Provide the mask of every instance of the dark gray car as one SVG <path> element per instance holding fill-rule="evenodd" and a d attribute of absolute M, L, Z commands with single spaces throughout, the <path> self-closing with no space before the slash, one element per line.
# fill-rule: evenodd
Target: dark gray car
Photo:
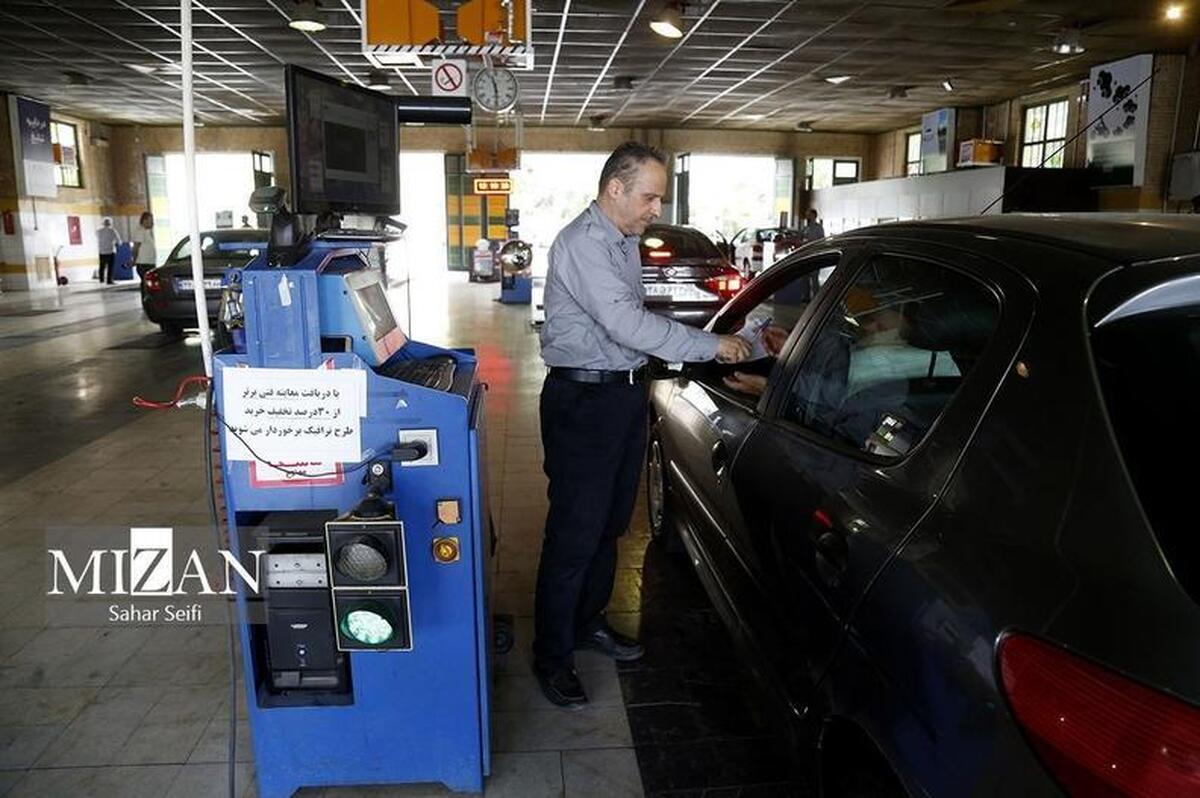
<path fill-rule="evenodd" d="M 745 279 L 729 262 L 710 239 L 698 230 L 682 226 L 649 225 L 639 241 L 643 284 L 646 293 L 644 304 L 651 311 L 688 325 L 699 327 L 707 323 L 722 306 L 742 289 Z"/>
<path fill-rule="evenodd" d="M 759 359 L 736 367 L 690 367 L 680 378 L 655 382 L 648 484 L 652 527 L 679 535 L 710 596 L 778 704 L 801 756 L 815 756 L 825 796 L 1200 795 L 1200 542 L 1191 501 L 1195 475 L 1184 462 L 1200 385 L 1200 216 L 1004 216 L 867 228 L 808 246 L 766 272 L 715 317 L 708 329 L 752 337 Z"/>
<path fill-rule="evenodd" d="M 169 335 L 180 336 L 184 329 L 198 325 L 195 306 L 189 237 L 185 237 L 175 247 L 162 265 L 147 272 L 141 283 L 142 304 L 148 318 Z M 228 269 L 244 267 L 260 250 L 265 250 L 269 231 L 255 228 L 242 228 L 207 231 L 200 234 L 207 307 L 210 321 L 216 320 L 220 305 L 222 281 Z"/>

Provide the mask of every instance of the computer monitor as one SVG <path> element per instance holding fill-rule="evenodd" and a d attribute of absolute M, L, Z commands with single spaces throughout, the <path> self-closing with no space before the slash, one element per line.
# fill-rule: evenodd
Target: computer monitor
<path fill-rule="evenodd" d="M 353 305 L 361 323 L 363 333 L 376 358 L 374 365 L 380 365 L 407 343 L 407 337 L 397 324 L 388 301 L 381 274 L 373 269 L 348 273 L 345 277 L 345 282 L 350 291 Z"/>
<path fill-rule="evenodd" d="M 290 165 L 294 210 L 299 213 L 316 214 L 327 212 L 373 215 L 394 215 L 400 212 L 398 164 L 398 126 L 396 105 L 392 99 L 375 91 L 350 86 L 312 71 L 290 65 L 285 68 Z"/>

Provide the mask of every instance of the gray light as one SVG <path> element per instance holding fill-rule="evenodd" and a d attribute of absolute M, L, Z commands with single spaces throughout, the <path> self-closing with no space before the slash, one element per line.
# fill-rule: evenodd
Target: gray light
<path fill-rule="evenodd" d="M 383 91 L 391 88 L 391 76 L 387 71 L 380 69 L 374 69 L 370 71 L 366 88 Z"/>
<path fill-rule="evenodd" d="M 381 550 L 364 537 L 342 546 L 337 553 L 336 568 L 339 573 L 360 582 L 369 582 L 374 581 L 385 575 L 388 569 L 387 558 Z"/>
<path fill-rule="evenodd" d="M 321 17 L 315 0 L 299 0 L 296 11 L 289 23 L 291 28 L 308 33 L 319 32 L 324 30 L 326 26 Z"/>

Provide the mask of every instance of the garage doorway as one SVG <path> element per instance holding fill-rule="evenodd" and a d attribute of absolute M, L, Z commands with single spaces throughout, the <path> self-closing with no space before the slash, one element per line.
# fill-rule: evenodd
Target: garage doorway
<path fill-rule="evenodd" d="M 513 191 L 510 197 L 510 208 L 519 211 L 519 234 L 534 250 L 533 271 L 534 275 L 545 275 L 549 248 L 560 230 L 586 208 L 596 195 L 599 176 L 609 153 L 593 152 L 527 152 L 522 154 L 520 170 L 513 172 Z"/>
<path fill-rule="evenodd" d="M 448 295 L 447 244 L 445 154 L 437 151 L 402 151 L 399 159 L 401 221 L 407 226 L 401 241 L 389 248 L 388 261 L 389 295 L 393 308 L 410 308 L 409 332 L 425 341 L 445 342 L 449 323 Z"/>
<path fill-rule="evenodd" d="M 255 227 L 258 217 L 249 209 L 249 198 L 255 187 L 254 166 L 251 151 L 238 152 L 202 152 L 196 154 L 196 192 L 200 230 L 205 231 L 220 227 L 242 227 L 242 216 L 247 217 L 250 225 Z M 183 153 L 165 153 L 166 190 L 166 219 L 156 213 L 156 243 L 160 250 L 159 255 L 160 261 L 180 239 L 189 234 L 188 201 L 185 158 Z M 162 247 L 164 233 L 167 240 L 166 249 Z"/>
<path fill-rule="evenodd" d="M 751 227 L 767 227 L 779 224 L 776 209 L 776 158 L 769 156 L 750 156 L 692 153 L 688 158 L 688 224 L 711 236 L 718 232 L 729 240 L 741 229 Z"/>

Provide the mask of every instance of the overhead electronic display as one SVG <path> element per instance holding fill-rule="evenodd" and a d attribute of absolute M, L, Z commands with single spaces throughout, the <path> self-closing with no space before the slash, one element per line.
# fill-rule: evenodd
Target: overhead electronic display
<path fill-rule="evenodd" d="M 393 99 L 374 91 L 350 86 L 311 71 L 289 65 L 285 71 L 287 99 L 290 165 L 295 208 L 298 213 L 322 213 L 327 211 L 373 215 L 391 215 L 399 213 L 398 144 L 397 108 Z"/>

